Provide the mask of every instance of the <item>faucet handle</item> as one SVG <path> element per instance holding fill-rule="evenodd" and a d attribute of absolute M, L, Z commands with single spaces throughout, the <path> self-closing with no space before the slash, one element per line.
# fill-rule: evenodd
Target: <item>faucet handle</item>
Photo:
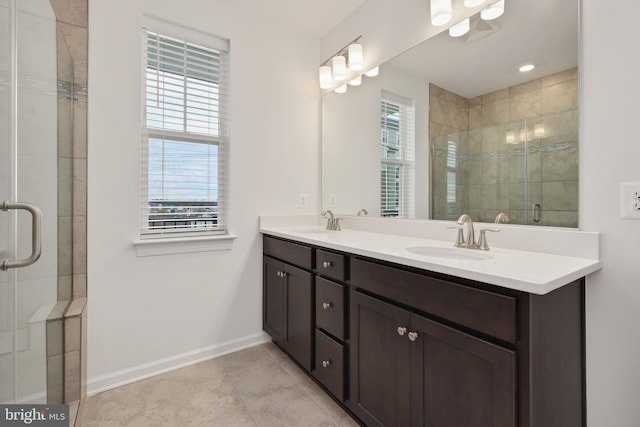
<path fill-rule="evenodd" d="M 466 245 L 464 241 L 464 234 L 463 227 L 458 225 L 453 225 L 455 226 L 448 226 L 445 228 L 450 229 L 457 229 L 458 231 L 456 241 L 454 244 L 454 247 L 466 247 Z"/>
<path fill-rule="evenodd" d="M 486 235 L 486 231 L 494 232 L 498 232 L 502 231 L 498 228 L 486 228 L 480 230 L 480 237 L 478 243 L 478 249 L 483 250 L 488 250 L 490 249 L 488 245 Z"/>

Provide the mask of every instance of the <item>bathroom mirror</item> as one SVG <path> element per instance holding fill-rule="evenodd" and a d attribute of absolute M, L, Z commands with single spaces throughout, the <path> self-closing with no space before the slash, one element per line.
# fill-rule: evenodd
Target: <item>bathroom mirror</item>
<path fill-rule="evenodd" d="M 348 86 L 347 94 L 327 93 L 322 100 L 322 207 L 340 214 L 354 214 L 364 207 L 372 216 L 418 219 L 455 219 L 462 213 L 469 213 L 476 221 L 493 222 L 500 211 L 508 215 L 512 223 L 551 226 L 578 227 L 578 0 L 507 0 L 504 15 L 486 22 L 477 15 L 470 17 L 470 32 L 454 39 L 446 30 L 383 64 L 377 77 L 363 77 L 361 86 Z M 527 64 L 536 65 L 532 71 L 520 72 L 518 68 Z"/>

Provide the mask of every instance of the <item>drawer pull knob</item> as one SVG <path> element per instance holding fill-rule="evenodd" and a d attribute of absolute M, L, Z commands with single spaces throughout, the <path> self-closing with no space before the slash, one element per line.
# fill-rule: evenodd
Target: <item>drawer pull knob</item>
<path fill-rule="evenodd" d="M 332 363 L 332 361 L 330 360 L 326 360 L 322 361 L 322 366 L 325 368 L 329 367 Z"/>
<path fill-rule="evenodd" d="M 398 335 L 403 336 L 406 334 L 407 330 L 407 328 L 405 327 L 398 327 L 397 330 Z"/>
<path fill-rule="evenodd" d="M 282 272 L 281 271 L 277 271 L 277 276 L 279 277 L 283 277 L 282 274 Z"/>
<path fill-rule="evenodd" d="M 323 267 L 326 268 L 328 268 L 332 266 L 332 262 L 328 261 L 324 261 L 323 263 Z"/>
<path fill-rule="evenodd" d="M 409 332 L 408 335 L 409 340 L 413 342 L 414 341 L 417 339 L 418 335 L 416 332 Z"/>
<path fill-rule="evenodd" d="M 326 310 L 332 307 L 334 305 L 330 302 L 326 302 L 322 304 L 323 309 Z"/>
<path fill-rule="evenodd" d="M 280 271 L 277 271 L 277 276 L 283 278 L 287 277 L 288 273 Z"/>

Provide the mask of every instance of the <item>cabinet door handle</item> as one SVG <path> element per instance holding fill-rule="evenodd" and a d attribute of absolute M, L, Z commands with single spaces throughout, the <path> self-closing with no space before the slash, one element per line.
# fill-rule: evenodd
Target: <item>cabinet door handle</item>
<path fill-rule="evenodd" d="M 408 335 L 409 340 L 413 342 L 414 341 L 417 339 L 418 335 L 417 333 L 412 331 L 413 332 L 409 332 Z"/>
<path fill-rule="evenodd" d="M 282 277 L 282 272 L 281 271 L 277 271 L 277 273 L 276 273 L 278 277 Z"/>
<path fill-rule="evenodd" d="M 281 276 L 282 278 L 286 278 L 287 277 L 289 273 L 285 272 L 280 273 L 282 274 Z"/>
<path fill-rule="evenodd" d="M 322 366 L 325 368 L 329 367 L 332 363 L 333 362 L 329 359 L 330 360 L 326 360 L 322 361 Z"/>
<path fill-rule="evenodd" d="M 326 302 L 322 304 L 323 309 L 326 310 L 332 307 L 334 305 L 330 302 Z"/>
<path fill-rule="evenodd" d="M 323 263 L 323 267 L 326 268 L 328 268 L 332 266 L 333 265 L 332 262 L 328 261 L 324 261 Z"/>
<path fill-rule="evenodd" d="M 405 327 L 398 327 L 397 330 L 398 335 L 403 336 L 406 334 L 407 330 L 407 328 Z"/>

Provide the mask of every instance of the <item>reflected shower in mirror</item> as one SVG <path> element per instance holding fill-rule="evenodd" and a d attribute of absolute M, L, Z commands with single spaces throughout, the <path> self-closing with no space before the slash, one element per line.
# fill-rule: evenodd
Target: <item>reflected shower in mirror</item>
<path fill-rule="evenodd" d="M 554 0 L 543 2 L 524 0 L 507 2 L 504 16 L 485 22 L 477 15 L 471 17 L 469 33 L 453 38 L 445 31 L 382 65 L 376 79 L 364 78 L 362 86 L 350 87 L 346 94 L 329 93 L 323 97 L 322 124 L 322 183 L 323 207 L 344 214 L 355 214 L 363 206 L 374 216 L 427 219 L 455 219 L 462 213 L 469 213 L 476 221 L 493 222 L 500 212 L 507 214 L 513 224 L 577 227 L 578 159 L 578 1 Z M 536 65 L 531 71 L 522 72 L 517 69 L 526 64 Z"/>

